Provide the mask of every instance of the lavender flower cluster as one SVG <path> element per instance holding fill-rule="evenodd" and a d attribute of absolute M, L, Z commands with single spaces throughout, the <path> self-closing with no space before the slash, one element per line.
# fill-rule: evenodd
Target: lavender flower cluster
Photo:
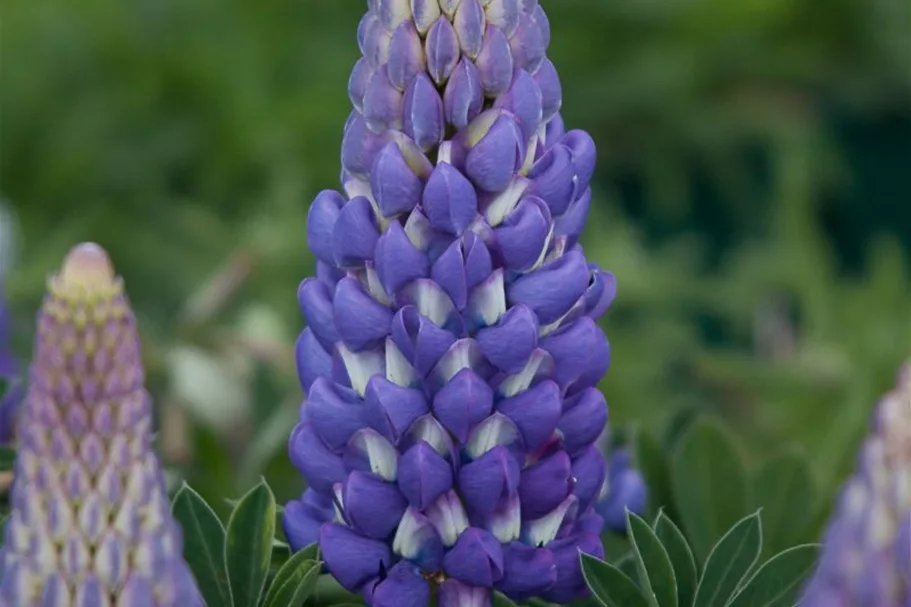
<path fill-rule="evenodd" d="M 105 252 L 95 245 L 80 245 L 69 254 L 60 273 L 49 281 L 48 293 L 38 318 L 35 358 L 17 428 L 18 453 L 11 499 L 13 510 L 5 526 L 5 539 L 0 555 L 0 605 L 11 607 L 56 606 L 203 607 L 192 574 L 183 560 L 181 530 L 171 516 L 163 472 L 152 448 L 150 397 L 146 392 L 134 317 Z"/>
<path fill-rule="evenodd" d="M 493 588 L 518 601 L 536 596 L 563 603 L 587 593 L 579 566 L 579 551 L 602 557 L 602 518 L 594 508 L 605 486 L 608 468 L 596 443 L 608 420 L 607 404 L 595 386 L 609 368 L 610 347 L 596 320 L 607 310 L 617 290 L 613 275 L 588 262 L 578 240 L 589 210 L 596 147 L 588 133 L 563 128 L 560 80 L 546 53 L 551 30 L 537 0 L 372 0 L 357 31 L 361 57 L 348 82 L 353 109 L 343 131 L 341 180 L 344 192 L 322 191 L 313 202 L 308 217 L 308 242 L 318 260 L 316 276 L 301 283 L 298 300 L 309 325 L 297 343 L 298 370 L 307 398 L 289 444 L 290 457 L 310 487 L 284 510 L 284 530 L 295 550 L 317 540 L 329 570 L 348 590 L 362 592 L 371 607 L 427 607 L 433 594 L 441 607 L 489 607 Z"/>
<path fill-rule="evenodd" d="M 871 432 L 862 447 L 855 473 L 843 489 L 835 512 L 825 536 L 825 548 L 816 574 L 806 590 L 801 605 L 807 607 L 911 607 L 911 360 L 900 372 L 896 387 L 879 402 L 875 412 Z"/>

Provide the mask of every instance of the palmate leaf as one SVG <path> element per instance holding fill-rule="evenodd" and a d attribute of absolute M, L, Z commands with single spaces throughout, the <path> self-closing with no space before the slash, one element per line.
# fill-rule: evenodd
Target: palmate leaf
<path fill-rule="evenodd" d="M 675 574 L 669 554 L 649 525 L 642 519 L 633 513 L 627 511 L 627 525 L 628 533 L 633 549 L 640 586 L 649 603 L 653 607 L 678 607 L 677 584 Z"/>
<path fill-rule="evenodd" d="M 270 565 L 276 524 L 276 502 L 271 490 L 265 482 L 260 483 L 243 496 L 229 518 L 224 551 L 231 591 L 235 607 L 257 607 L 264 588 Z"/>
<path fill-rule="evenodd" d="M 754 508 L 762 507 L 764 554 L 773 555 L 798 543 L 812 515 L 816 500 L 815 482 L 809 464 L 805 458 L 795 453 L 786 453 L 772 458 L 763 464 L 752 477 Z"/>
<path fill-rule="evenodd" d="M 217 515 L 200 495 L 185 483 L 174 496 L 172 504 L 172 514 L 182 527 L 184 540 L 184 557 L 193 573 L 200 591 L 208 607 L 231 607 L 232 601 L 224 553 L 225 529 Z"/>
<path fill-rule="evenodd" d="M 634 582 L 617 567 L 584 553 L 580 553 L 582 571 L 587 584 L 594 597 L 605 607 L 649 607 L 649 603 Z"/>
<path fill-rule="evenodd" d="M 291 556 L 278 571 L 265 595 L 262 605 L 266 607 L 301 607 L 315 588 L 322 564 L 312 559 L 307 551 L 301 551 Z"/>
<path fill-rule="evenodd" d="M 761 522 L 758 512 L 742 519 L 722 537 L 711 551 L 697 589 L 694 604 L 699 607 L 725 607 L 735 591 L 757 561 L 761 552 L 762 538 Z"/>

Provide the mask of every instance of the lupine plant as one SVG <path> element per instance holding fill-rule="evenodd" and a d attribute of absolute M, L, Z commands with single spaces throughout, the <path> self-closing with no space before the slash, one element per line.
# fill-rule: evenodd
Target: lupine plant
<path fill-rule="evenodd" d="M 374 607 L 425 607 L 435 595 L 441 607 L 489 605 L 494 588 L 516 601 L 536 597 L 563 603 L 587 594 L 578 559 L 579 551 L 602 557 L 602 519 L 594 507 L 605 485 L 606 463 L 596 442 L 606 428 L 607 404 L 595 386 L 609 367 L 610 349 L 596 320 L 607 310 L 616 292 L 615 276 L 588 262 L 578 241 L 589 208 L 596 147 L 588 133 L 563 129 L 560 81 L 546 54 L 550 25 L 538 2 L 464 0 L 460 2 L 379 0 L 372 2 L 357 31 L 362 56 L 352 71 L 348 89 L 353 106 L 342 140 L 342 190 L 320 192 L 308 215 L 308 242 L 318 260 L 317 277 L 303 281 L 298 298 L 309 325 L 297 343 L 298 369 L 308 397 L 290 441 L 290 457 L 308 483 L 307 493 L 286 506 L 282 526 L 294 550 L 317 541 L 329 571 L 350 591 L 361 592 Z"/>
<path fill-rule="evenodd" d="M 815 576 L 805 592 L 802 604 L 808 607 L 844 607 L 852 605 L 875 607 L 911 607 L 911 361 L 900 370 L 896 387 L 879 402 L 875 411 L 871 431 L 861 449 L 855 474 L 843 488 L 836 510 L 825 536 L 825 549 Z"/>

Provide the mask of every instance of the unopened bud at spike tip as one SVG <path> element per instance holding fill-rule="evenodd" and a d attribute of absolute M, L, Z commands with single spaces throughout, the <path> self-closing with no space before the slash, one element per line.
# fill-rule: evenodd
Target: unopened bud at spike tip
<path fill-rule="evenodd" d="M 107 253 L 102 247 L 94 243 L 83 243 L 74 247 L 65 258 L 62 268 L 58 276 L 63 285 L 68 286 L 82 287 L 88 289 L 96 286 L 108 284 L 114 281 L 115 275 L 113 266 Z"/>

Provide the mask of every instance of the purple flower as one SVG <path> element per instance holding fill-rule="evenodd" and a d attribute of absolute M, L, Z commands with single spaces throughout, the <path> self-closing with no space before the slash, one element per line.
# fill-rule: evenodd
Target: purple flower
<path fill-rule="evenodd" d="M 323 191 L 308 212 L 308 243 L 318 259 L 317 276 L 303 282 L 298 299 L 309 325 L 297 343 L 297 365 L 308 398 L 288 445 L 291 459 L 310 487 L 285 509 L 284 529 L 295 550 L 318 540 L 329 571 L 349 590 L 363 592 L 368 604 L 422 607 L 435 595 L 441 607 L 489 607 L 494 588 L 518 601 L 537 596 L 564 603 L 587 593 L 578 566 L 579 550 L 601 556 L 601 518 L 594 508 L 608 470 L 596 443 L 607 422 L 607 404 L 595 387 L 608 369 L 611 349 L 596 321 L 608 308 L 616 291 L 614 276 L 587 262 L 578 241 L 589 207 L 595 148 L 588 134 L 563 128 L 559 77 L 545 53 L 551 32 L 542 8 L 533 0 L 373 0 L 357 31 L 361 57 L 348 80 L 353 110 L 345 127 L 342 145 L 342 192 Z"/>
<path fill-rule="evenodd" d="M 824 549 L 815 576 L 806 587 L 801 605 L 808 607 L 847 607 L 857 605 L 868 607 L 908 607 L 911 603 L 911 360 L 899 375 L 896 388 L 879 402 L 875 411 L 871 431 L 861 449 L 854 475 L 844 486 L 824 538 Z"/>
<path fill-rule="evenodd" d="M 597 510 L 604 519 L 605 526 L 612 531 L 619 532 L 626 532 L 626 509 L 640 516 L 644 514 L 647 501 L 647 488 L 642 474 L 631 466 L 630 455 L 626 447 L 613 452 L 610 459 L 606 495 L 597 505 Z"/>
<path fill-rule="evenodd" d="M 2 284 L 0 284 L 0 444 L 7 444 L 13 442 L 15 433 L 15 418 L 18 410 L 22 395 L 19 364 L 9 349 L 9 344 L 11 324 L 9 314 L 2 296 Z"/>
<path fill-rule="evenodd" d="M 145 390 L 135 319 L 106 254 L 98 245 L 83 244 L 70 251 L 61 272 L 49 281 L 46 299 L 38 318 L 35 358 L 17 430 L 19 447 L 12 493 L 12 511 L 5 527 L 5 540 L 0 560 L 0 605 L 96 605 L 203 606 L 191 574 L 183 559 L 181 532 L 171 513 L 162 469 L 152 449 L 152 414 L 149 396 Z"/>

